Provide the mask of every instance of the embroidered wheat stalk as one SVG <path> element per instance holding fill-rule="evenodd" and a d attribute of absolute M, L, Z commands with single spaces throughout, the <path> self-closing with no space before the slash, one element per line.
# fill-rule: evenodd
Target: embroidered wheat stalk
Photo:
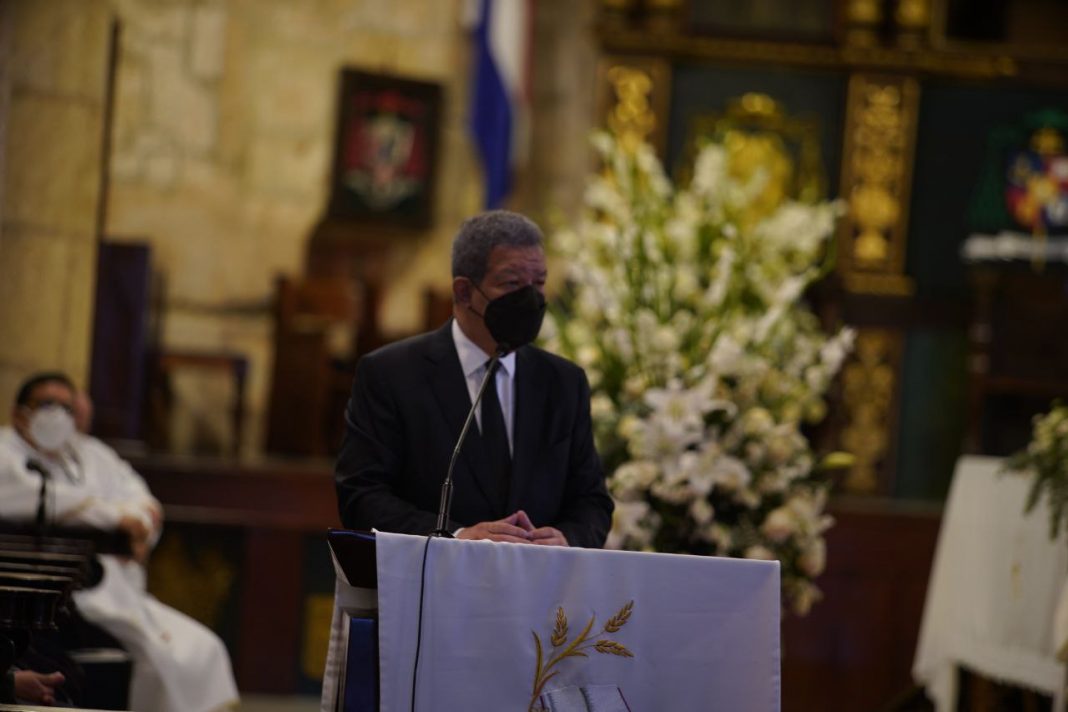
<path fill-rule="evenodd" d="M 560 606 L 557 610 L 555 624 L 551 637 L 551 643 L 554 648 L 562 645 L 566 640 L 568 633 L 568 621 L 563 608 Z"/>
<path fill-rule="evenodd" d="M 557 608 L 554 626 L 550 639 L 552 650 L 566 646 L 555 655 L 549 655 L 547 659 L 539 636 L 535 631 L 531 631 L 534 638 L 536 653 L 536 666 L 532 694 L 528 707 L 528 712 L 537 712 L 535 707 L 546 684 L 560 672 L 552 669 L 564 660 L 573 657 L 588 657 L 587 650 L 591 649 L 598 653 L 628 658 L 633 658 L 634 654 L 621 643 L 600 636 L 618 632 L 628 621 L 632 613 L 634 601 L 629 601 L 614 615 L 607 620 L 601 631 L 593 636 L 596 640 L 590 640 L 596 616 L 592 616 L 584 628 L 571 642 L 567 643 L 569 628 L 567 616 L 562 607 Z"/>

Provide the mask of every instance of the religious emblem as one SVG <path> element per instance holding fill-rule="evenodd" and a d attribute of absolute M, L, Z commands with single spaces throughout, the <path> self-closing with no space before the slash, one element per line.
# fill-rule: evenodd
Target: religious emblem
<path fill-rule="evenodd" d="M 338 103 L 339 111 L 328 214 L 331 218 L 349 220 L 358 219 L 362 225 L 425 227 L 430 225 L 442 87 L 435 83 L 346 69 L 342 73 Z"/>
<path fill-rule="evenodd" d="M 1068 156 L 1065 139 L 1068 134 L 1068 114 L 1056 109 L 1048 109 L 1027 115 L 1015 125 L 997 127 L 989 133 L 984 164 L 969 210 L 969 227 L 972 231 L 994 234 L 1004 231 L 1024 231 L 1038 238 L 1068 232 Z"/>
<path fill-rule="evenodd" d="M 1064 137 L 1056 128 L 1045 126 L 1033 132 L 1028 148 L 1010 153 L 1006 174 L 1005 202 L 1015 222 L 1036 234 L 1068 228 L 1068 156 L 1065 152 Z"/>
<path fill-rule="evenodd" d="M 416 193 L 427 179 L 428 160 L 425 154 L 425 143 L 418 134 L 417 125 L 423 107 L 420 103 L 408 100 L 393 90 L 374 94 L 370 93 L 355 97 L 354 101 L 358 104 L 356 112 L 363 119 L 350 126 L 345 147 L 343 180 L 346 186 L 355 193 L 374 211 L 391 210 Z"/>

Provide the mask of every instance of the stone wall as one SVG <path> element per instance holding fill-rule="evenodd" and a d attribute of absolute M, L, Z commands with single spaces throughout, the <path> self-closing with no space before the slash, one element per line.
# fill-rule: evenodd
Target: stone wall
<path fill-rule="evenodd" d="M 109 0 L 93 3 L 62 0 L 7 0 L 9 4 L 39 8 L 73 26 L 105 25 L 108 9 L 121 21 L 105 231 L 108 240 L 150 244 L 159 305 L 152 314 L 165 349 L 244 353 L 250 360 L 245 451 L 260 449 L 270 380 L 273 282 L 276 275 L 301 275 L 307 240 L 326 207 L 334 137 L 338 72 L 344 66 L 440 82 L 445 96 L 433 227 L 401 241 L 386 265 L 388 289 L 378 318 L 387 335 L 415 332 L 424 326 L 422 293 L 427 286 L 448 290 L 448 248 L 457 223 L 481 208 L 481 181 L 467 129 L 469 38 L 461 20 L 465 0 Z M 575 204 L 588 161 L 586 147 L 594 79 L 591 1 L 543 0 L 537 6 L 533 149 L 513 205 L 541 219 Z M 180 450 L 225 448 L 231 433 L 227 420 L 232 387 L 226 374 L 189 371 L 176 374 L 172 443 Z M 76 174 L 38 167 L 26 152 L 8 156 L 9 164 L 64 185 L 78 178 L 80 200 L 100 156 L 49 145 L 90 166 Z M 61 319 L 75 321 L 77 344 L 49 344 L 54 353 L 69 353 L 70 369 L 83 378 L 88 358 L 88 299 L 79 312 L 62 299 Z M 100 58 L 79 66 L 84 74 L 96 65 L 96 104 L 76 104 L 92 115 L 91 130 L 77 133 L 98 143 L 104 50 L 95 48 L 77 56 Z M 13 366 L 43 358 L 19 352 L 9 355 L 0 346 L 0 379 Z M 29 297 L 20 297 L 4 306 L 22 318 Z M 89 271 L 77 277 L 80 292 L 91 290 L 92 259 Z M 41 215 L 39 205 L 23 202 L 26 214 Z M 4 200 L 5 243 L 8 237 L 9 200 Z M 34 258 L 74 261 L 66 251 L 60 256 Z"/>
<path fill-rule="evenodd" d="M 8 423 L 15 390 L 22 379 L 39 369 L 61 369 L 83 384 L 88 370 L 96 258 L 97 207 L 101 181 L 102 112 L 109 41 L 110 14 L 105 0 L 1 0 L 0 5 L 0 313 L 0 422 Z"/>

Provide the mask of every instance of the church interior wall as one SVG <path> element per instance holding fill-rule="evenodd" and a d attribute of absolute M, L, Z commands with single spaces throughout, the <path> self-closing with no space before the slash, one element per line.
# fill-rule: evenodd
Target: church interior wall
<path fill-rule="evenodd" d="M 6 339 L 0 350 L 0 396 L 9 397 L 26 374 L 44 367 L 61 368 L 85 385 L 89 377 L 96 240 L 148 245 L 153 269 L 150 329 L 163 349 L 238 353 L 249 359 L 244 451 L 260 450 L 272 360 L 274 277 L 302 275 L 308 239 L 327 206 L 335 126 L 338 73 L 342 66 L 439 82 L 445 90 L 432 225 L 400 239 L 388 258 L 378 325 L 386 337 L 419 331 L 424 325 L 423 290 L 448 291 L 448 247 L 458 222 L 482 208 L 481 180 L 467 128 L 469 52 L 462 2 L 347 2 L 292 3 L 279 0 L 190 0 L 27 3 L 13 0 L 11 32 L 17 39 L 4 61 L 9 92 L 2 259 Z M 596 50 L 590 31 L 596 4 L 547 2 L 535 14 L 539 61 L 533 76 L 531 142 L 509 206 L 528 211 L 548 227 L 576 209 L 590 161 L 587 139 L 593 115 Z M 170 445 L 176 450 L 227 450 L 232 433 L 227 415 L 234 389 L 227 374 L 190 369 L 174 373 Z M 109 26 L 113 17 L 119 24 L 106 187 L 101 180 Z M 102 225 L 97 228 L 98 196 L 106 190 Z"/>
<path fill-rule="evenodd" d="M 163 347 L 238 352 L 250 359 L 247 446 L 256 450 L 270 375 L 273 281 L 277 274 L 296 276 L 302 272 L 304 245 L 325 207 L 333 140 L 337 75 L 343 65 L 443 82 L 447 86 L 440 199 L 434 228 L 413 237 L 397 264 L 412 265 L 408 273 L 396 275 L 398 286 L 384 306 L 383 327 L 394 330 L 410 329 L 420 281 L 440 259 L 451 222 L 477 205 L 477 185 L 462 133 L 462 32 L 454 3 L 150 2 L 123 0 L 113 4 L 122 26 L 107 234 L 112 239 L 146 241 L 151 247 L 159 292 L 159 332 Z M 210 439 L 227 436 L 228 383 L 224 375 L 177 373 L 172 443 L 180 450 L 206 430 Z"/>
<path fill-rule="evenodd" d="M 106 61 L 109 36 L 109 6 L 104 0 L 60 0 L 42 3 L 7 0 L 0 4 L 0 144 L 0 394 L 0 422 L 7 422 L 16 387 L 31 370 L 60 369 L 83 381 L 87 377 L 95 280 L 97 207 L 101 183 L 101 146 Z"/>

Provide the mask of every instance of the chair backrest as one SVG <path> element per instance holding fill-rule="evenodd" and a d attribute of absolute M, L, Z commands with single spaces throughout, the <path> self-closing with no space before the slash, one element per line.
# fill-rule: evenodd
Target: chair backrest
<path fill-rule="evenodd" d="M 275 310 L 274 361 L 271 386 L 266 446 L 268 451 L 288 454 L 321 456 L 330 453 L 333 428 L 329 428 L 338 381 L 335 372 L 355 358 L 363 300 L 356 281 L 341 277 L 320 277 L 297 279 L 281 277 L 277 281 Z"/>

